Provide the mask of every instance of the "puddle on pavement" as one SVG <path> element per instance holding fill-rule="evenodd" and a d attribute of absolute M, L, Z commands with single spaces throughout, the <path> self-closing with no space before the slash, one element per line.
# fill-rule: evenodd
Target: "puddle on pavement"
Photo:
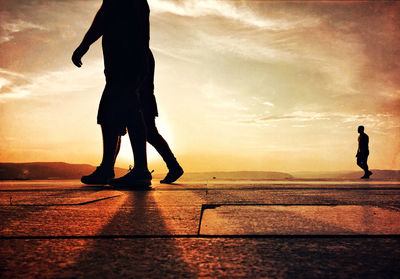
<path fill-rule="evenodd" d="M 287 206 L 276 206 L 266 205 L 264 206 L 231 205 L 204 209 L 200 230 L 200 234 L 207 235 L 341 235 L 366 234 L 370 235 L 393 234 L 400 234 L 400 211 L 397 210 L 385 209 L 374 206 L 345 205 L 341 206 L 297 206 L 293 205 Z"/>

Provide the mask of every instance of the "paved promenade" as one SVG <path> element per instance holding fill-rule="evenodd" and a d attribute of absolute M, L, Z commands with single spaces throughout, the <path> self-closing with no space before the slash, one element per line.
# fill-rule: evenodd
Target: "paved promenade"
<path fill-rule="evenodd" d="M 0 181 L 0 278 L 233 278 L 400 278 L 400 183 L 372 181 L 367 182 L 309 181 L 219 181 L 180 182 L 174 185 L 164 185 L 154 184 L 151 191 L 135 191 L 115 190 L 105 187 L 84 186 L 77 180 L 63 181 Z"/>

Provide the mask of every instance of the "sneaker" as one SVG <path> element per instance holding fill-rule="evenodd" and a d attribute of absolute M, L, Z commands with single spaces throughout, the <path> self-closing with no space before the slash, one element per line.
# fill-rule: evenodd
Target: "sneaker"
<path fill-rule="evenodd" d="M 170 184 L 174 182 L 183 175 L 184 172 L 182 168 L 178 165 L 177 167 L 169 169 L 169 171 L 164 179 L 159 182 L 165 184 Z"/>
<path fill-rule="evenodd" d="M 109 183 L 111 186 L 121 188 L 148 188 L 151 184 L 152 176 L 150 172 L 148 170 L 144 171 L 138 171 L 137 169 L 133 168 L 125 175 L 121 177 L 116 179 L 112 179 Z"/>
<path fill-rule="evenodd" d="M 368 172 L 364 174 L 365 175 L 360 178 L 362 179 L 369 179 L 370 177 L 373 173 L 372 172 L 368 170 Z"/>
<path fill-rule="evenodd" d="M 82 183 L 90 185 L 104 185 L 109 183 L 109 181 L 115 177 L 114 170 L 106 170 L 101 166 L 100 166 L 96 168 L 96 170 L 91 174 L 86 176 L 82 176 L 81 181 Z"/>

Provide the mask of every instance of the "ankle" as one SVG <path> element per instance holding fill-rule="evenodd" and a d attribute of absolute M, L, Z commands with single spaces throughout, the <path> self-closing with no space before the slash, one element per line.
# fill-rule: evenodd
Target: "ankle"
<path fill-rule="evenodd" d="M 131 170 L 133 170 L 137 172 L 149 172 L 148 168 L 146 167 L 138 167 L 134 166 Z"/>
<path fill-rule="evenodd" d="M 167 166 L 167 167 L 169 170 L 180 169 L 181 167 L 177 160 L 174 158 L 175 159 L 166 162 Z"/>
<path fill-rule="evenodd" d="M 114 171 L 114 165 L 107 164 L 101 163 L 99 167 L 101 169 L 105 171 Z"/>
<path fill-rule="evenodd" d="M 174 165 L 170 166 L 172 165 L 168 166 L 167 166 L 169 171 L 178 171 L 182 169 L 182 167 L 178 164 Z"/>

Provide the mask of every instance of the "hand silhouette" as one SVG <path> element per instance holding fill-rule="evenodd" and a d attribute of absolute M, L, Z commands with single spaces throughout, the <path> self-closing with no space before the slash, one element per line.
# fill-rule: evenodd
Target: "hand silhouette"
<path fill-rule="evenodd" d="M 82 65 L 82 63 L 81 58 L 85 55 L 89 48 L 89 47 L 81 45 L 79 45 L 77 49 L 73 52 L 72 58 L 72 62 L 78 67 L 81 67 Z"/>

